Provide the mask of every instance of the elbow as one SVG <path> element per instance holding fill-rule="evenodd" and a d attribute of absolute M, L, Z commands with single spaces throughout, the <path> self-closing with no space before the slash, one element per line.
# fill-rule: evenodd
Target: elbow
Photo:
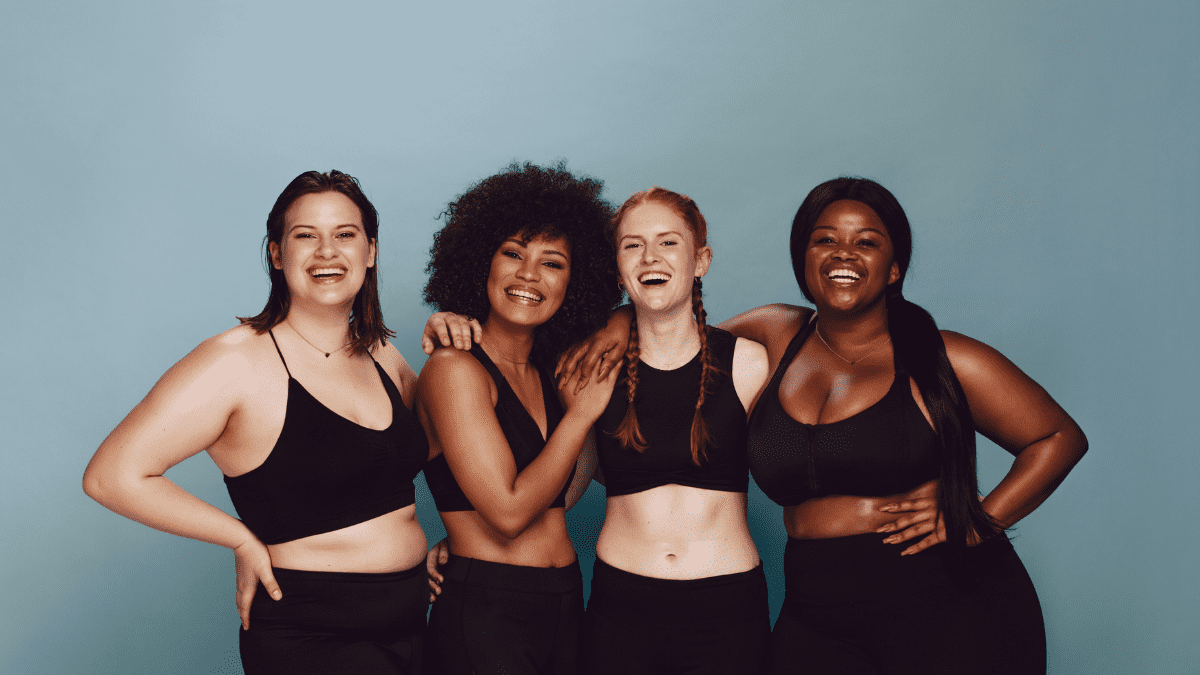
<path fill-rule="evenodd" d="M 111 500 L 112 489 L 108 481 L 104 480 L 99 471 L 94 470 L 90 465 L 84 474 L 82 484 L 83 490 L 86 495 L 99 503 L 104 504 Z"/>
<path fill-rule="evenodd" d="M 531 522 L 530 520 L 521 518 L 514 515 L 501 518 L 496 521 L 493 525 L 494 529 L 501 535 L 509 540 L 514 540 L 521 536 L 529 526 Z"/>

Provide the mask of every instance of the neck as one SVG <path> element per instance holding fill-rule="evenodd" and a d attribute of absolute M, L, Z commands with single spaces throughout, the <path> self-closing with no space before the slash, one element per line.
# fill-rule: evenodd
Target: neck
<path fill-rule="evenodd" d="M 291 328 L 313 344 L 316 348 L 332 352 L 341 348 L 349 342 L 351 338 L 349 322 L 350 318 L 349 308 L 317 308 L 299 307 L 293 305 L 284 320 Z"/>
<path fill-rule="evenodd" d="M 829 346 L 838 353 L 847 356 L 860 353 L 863 348 L 875 345 L 889 336 L 886 306 L 882 301 L 867 311 L 850 314 L 838 312 L 827 308 L 818 311 L 816 330 L 820 331 L 820 335 Z"/>
<path fill-rule="evenodd" d="M 698 326 L 690 304 L 668 312 L 649 312 L 635 307 L 637 316 L 639 359 L 652 367 L 662 370 L 670 370 L 686 363 L 699 352 L 700 344 Z"/>
<path fill-rule="evenodd" d="M 482 325 L 483 333 L 480 345 L 491 360 L 499 367 L 505 367 L 522 370 L 528 366 L 534 339 L 533 330 L 523 326 L 511 326 L 500 321 L 496 321 L 489 317 Z"/>

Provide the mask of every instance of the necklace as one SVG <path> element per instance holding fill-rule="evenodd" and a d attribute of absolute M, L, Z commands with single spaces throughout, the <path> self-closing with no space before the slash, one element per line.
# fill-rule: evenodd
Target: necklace
<path fill-rule="evenodd" d="M 310 341 L 301 333 L 288 321 L 285 318 L 285 323 L 287 323 L 291 329 L 307 343 L 315 349 L 323 353 L 326 358 L 329 358 L 332 353 L 345 349 L 351 342 L 348 341 L 340 347 L 330 352 L 328 352 L 318 347 Z"/>
<path fill-rule="evenodd" d="M 852 365 L 863 360 L 869 356 L 875 353 L 885 345 L 891 342 L 890 336 L 883 342 L 866 354 L 853 361 L 847 359 L 834 350 L 822 336 L 818 326 L 814 330 L 820 340 L 831 353 L 850 365 Z"/>

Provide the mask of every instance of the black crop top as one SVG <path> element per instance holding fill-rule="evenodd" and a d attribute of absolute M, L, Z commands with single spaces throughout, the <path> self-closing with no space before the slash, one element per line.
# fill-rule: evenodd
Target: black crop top
<path fill-rule="evenodd" d="M 713 365 L 717 370 L 701 410 L 711 437 L 698 466 L 693 461 L 690 448 L 690 434 L 701 378 L 700 353 L 684 366 L 668 371 L 659 370 L 642 363 L 638 365 L 638 385 L 634 404 L 640 429 L 648 444 L 644 452 L 622 446 L 613 436 L 628 408 L 626 376 L 622 374 L 606 408 L 595 425 L 598 456 L 609 497 L 636 493 L 664 485 L 673 484 L 719 491 L 746 492 L 748 487 L 746 448 L 746 412 L 737 394 L 730 375 L 736 338 L 722 329 L 708 327 L 707 339 Z"/>
<path fill-rule="evenodd" d="M 384 431 L 365 428 L 339 415 L 320 403 L 292 376 L 284 360 L 289 379 L 284 425 L 271 452 L 261 465 L 242 475 L 224 477 L 234 507 L 246 526 L 265 544 L 278 544 L 355 525 L 415 503 L 413 481 L 428 456 L 428 444 L 423 428 L 406 405 L 392 380 L 376 362 L 375 366 L 392 405 L 392 422 Z"/>
<path fill-rule="evenodd" d="M 530 465 L 539 454 L 563 417 L 563 412 L 556 389 L 546 369 L 534 362 L 540 379 L 547 424 L 546 439 L 543 439 L 539 426 L 524 407 L 504 376 L 478 344 L 473 344 L 470 353 L 484 366 L 497 387 L 496 417 L 513 454 L 518 473 Z M 443 452 L 429 461 L 425 469 L 426 480 L 439 512 L 464 511 L 476 510 L 461 489 L 449 468 Z M 574 467 L 566 483 L 549 508 L 565 508 L 565 497 L 575 473 Z"/>
<path fill-rule="evenodd" d="M 750 418 L 748 449 L 750 471 L 758 485 L 770 499 L 785 507 L 797 505 L 809 499 L 828 495 L 885 496 L 904 492 L 939 475 L 940 442 L 913 398 L 909 376 L 902 363 L 895 359 L 893 384 L 883 398 L 871 406 L 845 419 L 825 424 L 807 424 L 796 421 L 782 408 L 778 395 L 783 374 L 815 327 L 816 321 L 810 321 L 792 340 Z"/>

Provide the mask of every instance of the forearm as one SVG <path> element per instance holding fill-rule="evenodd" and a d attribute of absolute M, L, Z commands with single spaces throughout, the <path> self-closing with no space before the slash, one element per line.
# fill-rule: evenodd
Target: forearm
<path fill-rule="evenodd" d="M 559 424 L 536 459 L 516 476 L 511 489 L 497 508 L 485 508 L 480 510 L 485 519 L 502 533 L 511 538 L 518 536 L 548 508 L 564 487 L 576 462 L 592 421 L 568 412 Z"/>
<path fill-rule="evenodd" d="M 102 505 L 123 516 L 162 531 L 234 549 L 254 536 L 242 522 L 219 509 L 190 494 L 163 476 L 145 476 L 131 479 L 101 478 L 90 475 L 85 478 L 84 487 L 86 493 Z"/>
<path fill-rule="evenodd" d="M 1061 483 L 1086 451 L 1088 442 L 1077 426 L 1072 426 L 1028 446 L 1020 451 L 1007 475 L 982 502 L 983 509 L 1005 527 L 1010 527 L 1033 511 L 1046 500 Z"/>
<path fill-rule="evenodd" d="M 774 303 L 743 312 L 717 324 L 717 327 L 727 331 L 737 337 L 744 338 L 767 346 L 784 326 L 796 321 L 801 317 L 802 308 L 793 305 Z"/>

